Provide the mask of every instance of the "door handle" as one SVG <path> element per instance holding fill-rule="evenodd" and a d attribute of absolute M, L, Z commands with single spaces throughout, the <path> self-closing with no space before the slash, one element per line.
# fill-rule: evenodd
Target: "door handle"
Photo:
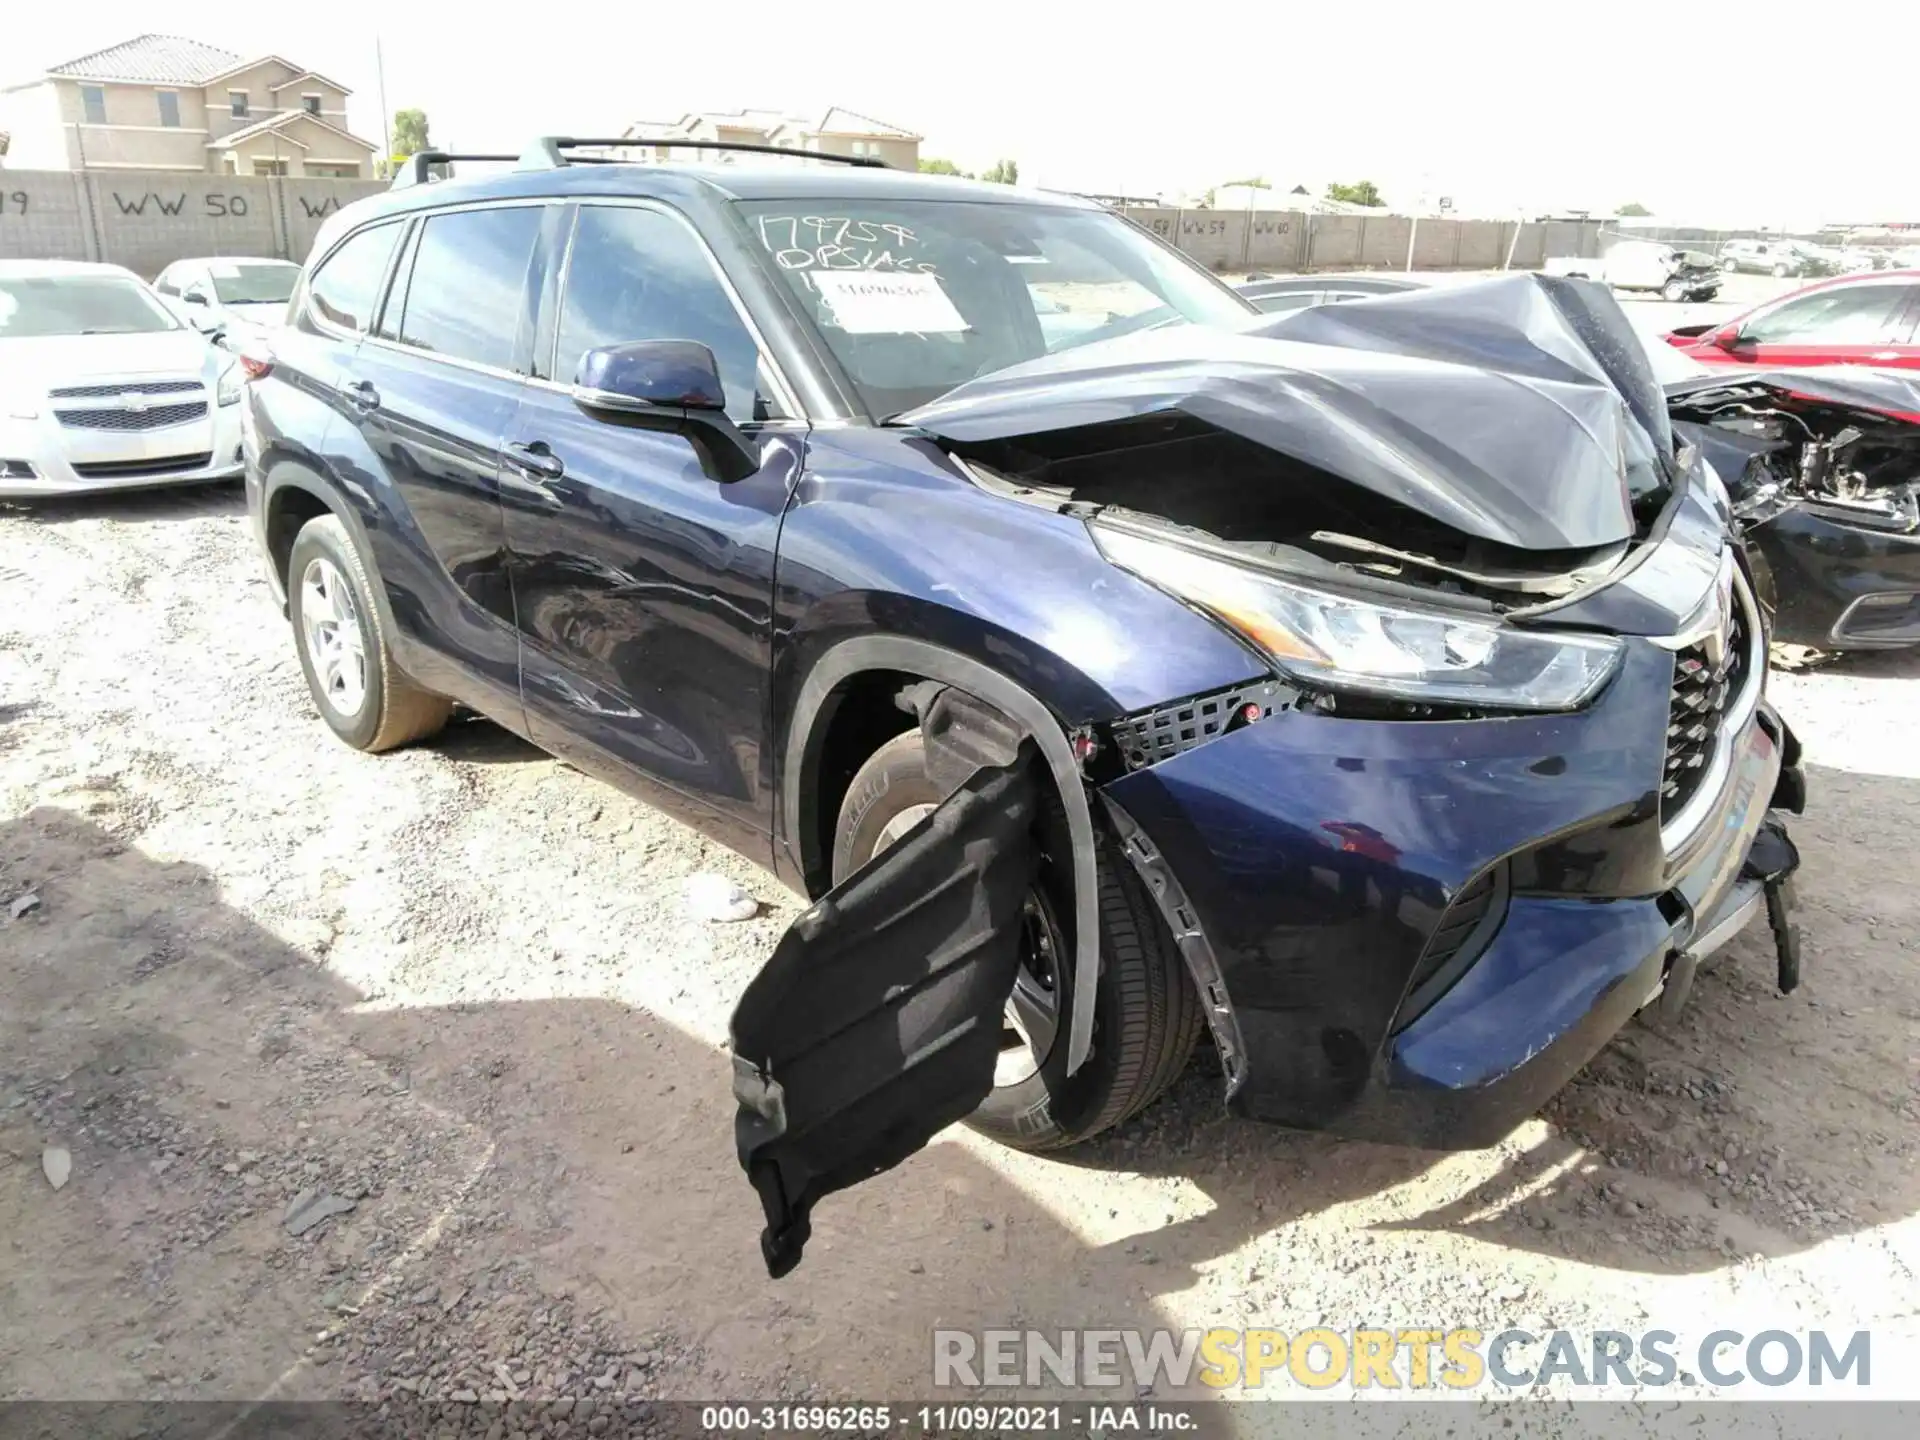
<path fill-rule="evenodd" d="M 511 466 L 537 479 L 550 480 L 561 478 L 565 472 L 564 462 L 549 449 L 545 441 L 536 441 L 524 444 L 511 444 L 505 447 L 505 457 Z"/>
<path fill-rule="evenodd" d="M 350 383 L 344 388 L 351 404 L 358 410 L 365 412 L 379 408 L 380 398 L 377 390 L 369 381 L 357 380 Z"/>

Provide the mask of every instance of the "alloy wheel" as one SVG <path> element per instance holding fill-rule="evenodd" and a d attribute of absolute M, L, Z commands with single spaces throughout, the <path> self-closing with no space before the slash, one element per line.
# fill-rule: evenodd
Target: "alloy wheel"
<path fill-rule="evenodd" d="M 357 604 L 345 576 L 332 561 L 320 555 L 309 562 L 302 576 L 300 616 L 307 653 L 321 698 L 333 712 L 344 720 L 356 716 L 365 704 L 367 691 L 366 643 Z"/>

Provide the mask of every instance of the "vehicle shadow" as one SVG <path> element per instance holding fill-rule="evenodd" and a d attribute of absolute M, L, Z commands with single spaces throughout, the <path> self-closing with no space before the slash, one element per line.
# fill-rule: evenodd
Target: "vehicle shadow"
<path fill-rule="evenodd" d="M 0 507 L 11 505 L 42 524 L 55 525 L 106 518 L 129 524 L 170 523 L 245 512 L 245 489 L 239 480 L 200 483 L 18 500 L 0 500 Z"/>
<path fill-rule="evenodd" d="M 1905 938 L 1920 928 L 1920 899 L 1897 865 L 1861 866 L 1858 856 L 1906 854 L 1920 781 L 1809 767 L 1809 812 L 1791 826 L 1803 858 L 1795 920 L 1803 932 L 1804 980 L 1793 995 L 1778 994 L 1775 950 L 1764 923 L 1739 936 L 1700 977 L 1678 1021 L 1635 1020 L 1535 1119 L 1492 1150 L 1451 1155 L 1340 1141 L 1237 1121 L 1222 1113 L 1217 1060 L 1205 1047 L 1174 1092 L 1123 1127 L 1061 1158 L 1066 1164 L 1187 1179 L 1211 1202 L 1201 1216 L 1172 1221 L 1142 1240 L 1161 1262 L 1199 1272 L 1284 1225 L 1344 1207 L 1375 1243 L 1371 1258 L 1389 1278 L 1397 1255 L 1413 1266 L 1421 1236 L 1444 1231 L 1520 1253 L 1629 1272 L 1680 1274 L 1722 1269 L 1748 1257 L 1800 1255 L 1828 1241 L 1920 1214 L 1920 1177 L 1909 1160 L 1920 1100 L 1911 1060 L 1911 1037 L 1920 1015 Z M 1350 1233 L 1316 1262 L 1354 1266 Z"/>
<path fill-rule="evenodd" d="M 1902 678 L 1920 675 L 1920 645 L 1902 649 L 1848 651 L 1834 656 L 1813 667 L 1815 673 L 1871 678 Z"/>
<path fill-rule="evenodd" d="M 447 759 L 482 764 L 517 764 L 550 758 L 546 752 L 492 720 L 472 712 L 457 711 L 446 728 L 430 740 L 431 747 Z"/>
<path fill-rule="evenodd" d="M 0 899 L 36 897 L 18 919 L 0 919 L 0 1155 L 0 1232 L 16 1238 L 0 1290 L 0 1365 L 9 1398 L 306 1399 L 521 1386 L 527 1394 L 595 1393 L 588 1376 L 613 1369 L 618 1388 L 656 1398 L 963 1397 L 933 1388 L 932 1329 L 1164 1324 L 1137 1271 L 1111 1265 L 962 1144 L 943 1140 L 893 1173 L 821 1203 L 804 1266 L 772 1283 L 758 1255 L 759 1205 L 734 1162 L 728 1057 L 644 1009 L 596 997 L 383 1009 L 223 900 L 212 875 L 194 864 L 156 862 L 112 830 L 64 809 L 43 807 L 0 823 Z M 290 1205 L 321 1201 L 343 1210 L 300 1236 L 288 1231 Z M 40 1160 L 50 1146 L 70 1155 L 71 1177 L 56 1189 Z"/>

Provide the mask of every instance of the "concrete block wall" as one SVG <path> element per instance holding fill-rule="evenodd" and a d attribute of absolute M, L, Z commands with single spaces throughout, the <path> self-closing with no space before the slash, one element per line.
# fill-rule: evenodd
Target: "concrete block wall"
<path fill-rule="evenodd" d="M 1362 215 L 1325 215 L 1291 211 L 1232 211 L 1129 208 L 1122 213 L 1215 270 L 1304 271 L 1406 268 L 1411 234 L 1414 269 L 1503 269 L 1513 247 L 1513 268 L 1539 268 L 1547 256 L 1568 255 L 1591 256 L 1599 253 L 1601 222 L 1526 222 L 1420 217 L 1416 228 L 1411 218 L 1384 211 Z"/>
<path fill-rule="evenodd" d="M 0 258 L 47 258 L 93 260 L 121 264 L 150 278 L 175 259 L 200 255 L 256 256 L 304 261 L 321 222 L 341 207 L 385 188 L 381 182 L 206 175 L 161 171 L 90 172 L 0 170 Z"/>
<path fill-rule="evenodd" d="M 0 170 L 0 258 L 35 258 L 91 261 L 99 258 L 91 221 L 91 198 L 82 177 L 73 173 Z"/>

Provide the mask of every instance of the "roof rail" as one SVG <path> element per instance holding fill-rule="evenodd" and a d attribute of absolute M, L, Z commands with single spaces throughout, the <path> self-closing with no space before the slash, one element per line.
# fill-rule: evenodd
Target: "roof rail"
<path fill-rule="evenodd" d="M 823 152 L 803 151 L 763 144 L 707 141 L 695 139 L 659 139 L 634 137 L 594 138 L 547 136 L 535 140 L 519 158 L 519 170 L 536 170 L 560 168 L 583 160 L 605 163 L 607 157 L 593 156 L 567 157 L 562 151 L 578 147 L 599 146 L 614 147 L 647 146 L 659 148 L 684 148 L 751 153 L 822 160 L 867 168 L 890 168 L 878 157 L 841 155 Z"/>
<path fill-rule="evenodd" d="M 407 156 L 393 177 L 390 188 L 397 189 L 426 183 L 435 178 L 431 173 L 431 166 L 458 161 L 514 161 L 520 157 L 503 154 L 459 154 L 435 150 L 422 150 Z"/>

